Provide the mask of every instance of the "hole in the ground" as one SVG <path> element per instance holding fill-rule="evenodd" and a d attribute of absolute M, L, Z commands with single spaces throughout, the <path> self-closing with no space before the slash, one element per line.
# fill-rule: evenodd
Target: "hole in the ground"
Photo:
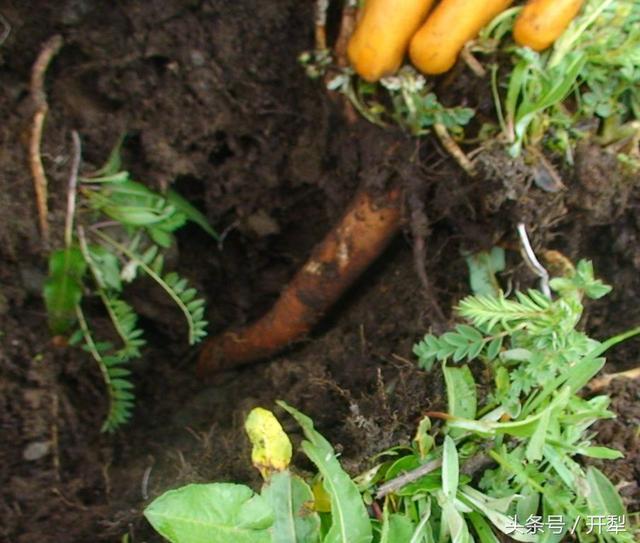
<path fill-rule="evenodd" d="M 227 141 L 227 134 L 223 131 L 217 131 L 214 135 L 215 143 L 209 154 L 208 159 L 209 163 L 215 166 L 220 166 L 228 159 L 234 156 L 234 154 Z"/>

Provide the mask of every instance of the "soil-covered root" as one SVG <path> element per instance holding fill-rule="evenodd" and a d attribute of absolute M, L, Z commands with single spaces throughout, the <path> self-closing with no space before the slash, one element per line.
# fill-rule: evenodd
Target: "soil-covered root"
<path fill-rule="evenodd" d="M 198 373 L 204 375 L 245 364 L 271 356 L 307 334 L 342 294 L 381 253 L 400 228 L 401 220 L 401 189 L 393 187 L 377 198 L 365 188 L 359 191 L 339 222 L 323 240 L 314 248 L 310 258 L 285 289 L 271 310 L 256 322 L 238 330 L 228 331 L 207 341 L 199 358 Z"/>

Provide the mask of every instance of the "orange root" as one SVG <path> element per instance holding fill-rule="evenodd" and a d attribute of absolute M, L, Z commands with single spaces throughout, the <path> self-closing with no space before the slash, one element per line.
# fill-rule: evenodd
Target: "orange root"
<path fill-rule="evenodd" d="M 273 355 L 306 335 L 343 293 L 382 252 L 399 229 L 401 221 L 401 191 L 396 187 L 377 199 L 364 190 L 360 190 L 339 222 L 333 229 L 314 249 L 308 261 L 287 286 L 271 310 L 256 322 L 238 330 L 226 332 L 207 341 L 200 356 L 197 371 L 202 376 L 253 362 Z"/>

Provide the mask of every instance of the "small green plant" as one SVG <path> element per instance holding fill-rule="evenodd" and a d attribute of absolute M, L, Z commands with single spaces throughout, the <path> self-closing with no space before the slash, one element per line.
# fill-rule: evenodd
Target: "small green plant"
<path fill-rule="evenodd" d="M 381 79 L 380 85 L 368 83 L 356 76 L 350 69 L 346 69 L 329 83 L 329 89 L 338 91 L 346 95 L 359 112 L 372 123 L 383 126 L 392 121 L 405 129 L 415 136 L 427 135 L 435 125 L 442 125 L 450 132 L 456 135 L 462 135 L 462 129 L 472 118 L 475 112 L 469 107 L 445 107 L 438 99 L 427 79 L 409 66 L 405 66 L 396 75 Z M 384 104 L 386 99 L 390 101 L 389 105 Z M 387 91 L 381 94 L 380 90 Z"/>
<path fill-rule="evenodd" d="M 201 213 L 174 191 L 170 190 L 165 195 L 154 192 L 130 178 L 128 172 L 121 170 L 120 150 L 122 139 L 115 148 L 105 166 L 90 176 L 80 179 L 78 188 L 75 175 L 70 185 L 64 248 L 52 252 L 49 259 L 49 277 L 43 290 L 51 332 L 57 336 L 71 333 L 69 344 L 82 344 L 82 348 L 90 354 L 99 366 L 109 397 L 109 409 L 102 430 L 111 432 L 130 418 L 134 397 L 128 362 L 140 355 L 140 350 L 145 344 L 142 331 L 137 324 L 138 317 L 131 306 L 122 299 L 124 286 L 142 275 L 148 276 L 158 284 L 183 313 L 188 326 L 189 344 L 195 344 L 205 336 L 204 302 L 179 274 L 164 271 L 164 251 L 174 243 L 173 233 L 189 220 L 195 222 L 213 237 L 217 237 Z M 119 341 L 99 340 L 90 325 L 82 308 L 83 298 L 96 297 L 101 301 Z"/>
<path fill-rule="evenodd" d="M 470 296 L 461 301 L 458 312 L 467 322 L 440 336 L 428 335 L 414 347 L 421 366 L 429 371 L 437 361 L 442 365 L 447 392 L 448 412 L 430 412 L 421 420 L 413 442 L 381 453 L 374 468 L 350 481 L 329 443 L 314 430 L 310 419 L 280 401 L 280 405 L 298 421 L 306 437 L 302 449 L 319 471 L 309 483 L 290 472 L 291 445 L 274 416 L 260 407 L 250 414 L 246 427 L 254 445 L 253 462 L 266 480 L 260 495 L 246 486 L 225 484 L 191 485 L 159 496 L 144 513 L 160 533 L 172 542 L 237 541 L 432 543 L 498 542 L 500 533 L 522 542 L 556 543 L 572 537 L 582 542 L 630 543 L 636 540 L 620 496 L 606 476 L 594 467 L 585 468 L 579 458 L 616 459 L 622 455 L 616 450 L 593 444 L 592 423 L 615 415 L 608 410 L 609 398 L 601 395 L 588 399 L 577 394 L 604 366 L 603 353 L 612 346 L 640 332 L 640 327 L 601 342 L 576 329 L 583 310 L 583 298 L 601 298 L 611 289 L 594 277 L 591 263 L 582 260 L 568 275 L 551 280 L 555 300 L 534 289 L 507 299 L 501 292 Z M 490 376 L 481 386 L 490 393 L 480 396 L 474 374 Z"/>
<path fill-rule="evenodd" d="M 376 83 L 368 83 L 356 75 L 351 68 L 336 66 L 327 49 L 302 53 L 300 60 L 310 77 L 316 79 L 331 72 L 328 88 L 344 94 L 363 117 L 380 126 L 396 124 L 415 136 L 423 136 L 433 131 L 447 150 L 471 173 L 448 134 L 454 135 L 456 143 L 481 143 L 493 140 L 498 133 L 511 156 L 516 157 L 525 149 L 543 146 L 564 155 L 569 164 L 573 161 L 572 150 L 578 140 L 591 136 L 603 146 L 613 146 L 623 164 L 630 168 L 638 168 L 640 131 L 640 5 L 636 0 L 587 0 L 580 13 L 551 48 L 541 53 L 516 45 L 511 38 L 513 24 L 522 7 L 516 6 L 501 13 L 483 30 L 478 38 L 467 45 L 466 61 L 479 76 L 489 71 L 497 122 L 485 121 L 471 140 L 465 130 L 475 116 L 475 110 L 462 105 L 443 105 L 433 78 L 420 75 L 410 65 L 405 65 L 393 76 L 384 78 Z"/>
<path fill-rule="evenodd" d="M 595 119 L 600 121 L 600 141 L 605 145 L 623 140 L 632 156 L 637 154 L 638 120 L 640 116 L 640 31 L 638 25 L 640 18 L 640 5 L 632 0 L 588 0 L 581 13 L 551 48 L 542 53 L 513 45 L 507 38 L 518 8 L 503 13 L 484 31 L 477 49 L 492 49 L 486 44 L 500 42 L 502 51 L 510 57 L 510 66 L 492 66 L 492 85 L 499 123 L 512 155 L 518 155 L 525 145 L 537 145 L 545 138 L 548 145 L 570 156 L 571 145 L 585 135 L 586 120 Z"/>

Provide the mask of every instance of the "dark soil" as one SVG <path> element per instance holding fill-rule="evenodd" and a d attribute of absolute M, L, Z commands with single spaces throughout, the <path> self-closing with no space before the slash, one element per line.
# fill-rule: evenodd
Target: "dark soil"
<path fill-rule="evenodd" d="M 640 323 L 640 225 L 637 187 L 601 152 L 587 145 L 577 151 L 577 169 L 561 173 L 569 190 L 552 195 L 531 184 L 525 165 L 502 164 L 500 154 L 486 153 L 485 178 L 470 182 L 437 146 L 359 123 L 347 125 L 340 106 L 298 66 L 296 55 L 312 46 L 312 2 L 243 0 L 232 2 L 197 0 L 109 2 L 103 0 L 21 1 L 1 0 L 0 13 L 12 30 L 0 47 L 0 279 L 0 539 L 14 543 L 118 541 L 128 532 L 134 541 L 157 541 L 139 513 L 149 499 L 166 489 L 188 482 L 218 480 L 255 481 L 241 424 L 247 412 L 256 405 L 271 407 L 280 397 L 308 414 L 338 449 L 348 470 L 364 468 L 370 455 L 410 438 L 422 411 L 443 406 L 440 379 L 417 370 L 411 354 L 412 344 L 431 327 L 439 331 L 446 324 L 432 310 L 436 302 L 450 318 L 450 307 L 467 292 L 465 263 L 460 251 L 514 243 L 514 224 L 526 220 L 537 248 L 558 249 L 571 258 L 592 257 L 599 274 L 616 288 L 611 297 L 590 306 L 584 324 L 598 338 Z M 25 145 L 33 112 L 29 91 L 30 70 L 43 42 L 59 32 L 66 42 L 46 73 L 49 112 L 43 138 L 43 162 L 49 178 L 52 246 L 61 245 L 72 130 L 82 134 L 84 171 L 100 165 L 119 136 L 126 131 L 125 164 L 139 180 L 160 189 L 171 184 L 204 211 L 220 231 L 228 229 L 222 249 L 192 226 L 179 233 L 178 269 L 207 295 L 211 333 L 251 321 L 267 309 L 313 247 L 339 217 L 359 183 L 381 184 L 394 177 L 405 184 L 407 226 L 400 236 L 307 340 L 267 363 L 223 374 L 204 384 L 193 376 L 195 352 L 188 349 L 181 322 L 155 290 L 143 285 L 128 294 L 143 318 L 150 345 L 134 368 L 137 405 L 133 421 L 114 436 L 99 433 L 106 405 L 98 370 L 83 352 L 52 345 L 41 297 L 48 249 L 41 244 Z M 627 458 L 605 467 L 618 483 L 640 479 L 640 384 L 628 381 L 610 387 L 619 419 L 600 424 L 600 441 L 622 449 Z M 425 294 L 414 265 L 411 219 L 427 217 L 425 267 L 432 288 Z M 611 351 L 608 372 L 637 366 L 640 344 L 636 339 Z M 531 282 L 514 252 L 512 283 Z M 623 490 L 632 508 L 640 508 L 638 485 Z M 390 159 L 384 148 L 400 147 Z"/>

